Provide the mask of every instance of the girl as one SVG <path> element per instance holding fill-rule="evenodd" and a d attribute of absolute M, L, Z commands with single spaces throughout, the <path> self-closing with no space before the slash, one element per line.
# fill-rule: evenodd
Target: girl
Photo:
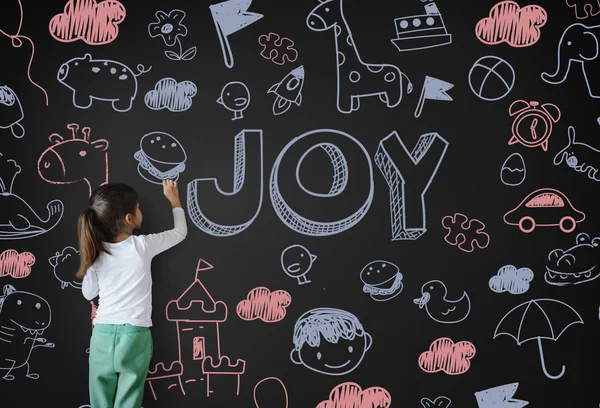
<path fill-rule="evenodd" d="M 153 257 L 181 242 L 188 235 L 184 211 L 181 206 L 177 183 L 166 179 L 163 183 L 163 193 L 171 203 L 175 228 L 157 234 L 133 235 L 134 231 L 142 226 L 142 216 L 136 191 L 128 185 L 117 183 L 103 185 L 92 193 L 89 207 L 80 214 L 78 221 L 80 264 L 76 277 L 83 278 L 82 291 L 84 297 L 90 301 L 99 295 L 99 305 L 97 309 L 90 343 L 89 364 L 89 391 L 91 408 L 132 408 L 141 407 L 145 382 L 153 348 L 151 333 L 152 294 L 151 263 Z"/>

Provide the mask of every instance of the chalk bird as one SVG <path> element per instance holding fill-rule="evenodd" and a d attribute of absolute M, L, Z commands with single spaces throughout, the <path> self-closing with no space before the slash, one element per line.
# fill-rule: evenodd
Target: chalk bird
<path fill-rule="evenodd" d="M 432 319 L 440 323 L 457 323 L 462 321 L 469 315 L 471 306 L 470 300 L 466 292 L 457 300 L 446 300 L 447 289 L 444 283 L 438 280 L 432 280 L 423 285 L 421 291 L 422 296 L 413 300 L 420 308 L 424 308 Z"/>
<path fill-rule="evenodd" d="M 310 251 L 301 245 L 296 244 L 288 247 L 281 253 L 281 265 L 285 273 L 289 276 L 297 279 L 299 285 L 300 285 L 312 282 L 306 278 L 306 275 L 312 266 L 317 257 L 316 255 L 310 253 Z"/>
<path fill-rule="evenodd" d="M 233 81 L 225 85 L 222 90 L 220 96 L 216 101 L 234 114 L 233 120 L 243 119 L 243 111 L 250 105 L 250 94 L 249 90 L 243 82 Z"/>

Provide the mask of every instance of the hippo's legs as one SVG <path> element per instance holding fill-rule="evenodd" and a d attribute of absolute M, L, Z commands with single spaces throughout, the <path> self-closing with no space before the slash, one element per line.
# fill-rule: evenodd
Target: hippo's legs
<path fill-rule="evenodd" d="M 83 93 L 74 91 L 73 94 L 73 103 L 76 107 L 80 108 L 85 109 L 89 108 L 92 104 L 92 97 L 88 94 Z"/>
<path fill-rule="evenodd" d="M 125 112 L 130 110 L 132 106 L 134 97 L 126 99 L 127 98 L 113 100 L 112 105 L 114 110 L 118 111 L 119 112 Z"/>

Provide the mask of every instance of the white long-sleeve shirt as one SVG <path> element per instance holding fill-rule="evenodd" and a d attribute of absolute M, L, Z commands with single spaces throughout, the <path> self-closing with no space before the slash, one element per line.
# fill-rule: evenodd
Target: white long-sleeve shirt
<path fill-rule="evenodd" d="M 174 220 L 174 228 L 160 233 L 144 235 L 133 235 L 118 243 L 104 243 L 111 254 L 101 252 L 98 258 L 85 274 L 82 284 L 82 293 L 86 299 L 91 300 L 100 295 L 99 303 L 93 324 L 129 324 L 145 327 L 151 327 L 152 299 L 152 293 L 151 262 L 153 257 L 183 241 L 187 234 L 187 227 L 184 210 L 180 207 L 172 209 Z"/>

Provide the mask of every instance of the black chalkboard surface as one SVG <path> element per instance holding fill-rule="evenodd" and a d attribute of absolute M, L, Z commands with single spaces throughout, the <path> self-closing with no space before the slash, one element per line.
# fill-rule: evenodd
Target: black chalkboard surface
<path fill-rule="evenodd" d="M 92 190 L 105 182 L 125 182 L 139 191 L 144 234 L 172 228 L 172 213 L 159 184 L 165 178 L 178 179 L 189 228 L 186 241 L 153 259 L 153 356 L 146 383 L 143 407 L 235 406 L 265 408 L 344 408 L 433 407 L 488 408 L 597 406 L 599 315 L 600 235 L 596 196 L 600 178 L 600 6 L 593 0 L 485 1 L 468 2 L 404 0 L 224 1 L 4 0 L 0 20 L 0 190 L 0 383 L 2 407 L 88 406 L 88 350 L 93 314 L 101 299 L 86 302 L 75 274 L 79 262 L 76 221 Z"/>

